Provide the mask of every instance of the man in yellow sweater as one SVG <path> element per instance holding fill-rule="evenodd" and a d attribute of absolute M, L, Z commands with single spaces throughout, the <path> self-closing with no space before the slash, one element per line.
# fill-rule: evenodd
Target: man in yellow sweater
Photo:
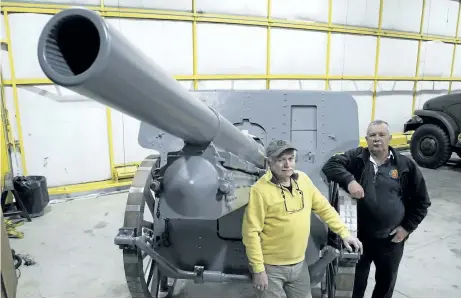
<path fill-rule="evenodd" d="M 243 218 L 242 231 L 243 241 L 253 275 L 253 283 L 260 297 L 275 297 L 302 298 L 311 297 L 311 291 L 309 271 L 307 265 L 304 261 L 310 230 L 311 211 L 315 212 L 333 231 L 341 237 L 345 246 L 349 250 L 362 251 L 362 243 L 350 233 L 337 212 L 315 186 L 307 175 L 301 171 L 295 169 L 295 162 L 296 148 L 287 141 L 279 140 L 270 143 L 265 151 L 269 168 L 266 174 L 259 179 L 251 188 L 250 199 Z"/>

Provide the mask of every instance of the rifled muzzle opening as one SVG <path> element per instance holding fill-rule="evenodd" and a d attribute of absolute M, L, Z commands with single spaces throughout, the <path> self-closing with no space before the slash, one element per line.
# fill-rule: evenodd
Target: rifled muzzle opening
<path fill-rule="evenodd" d="M 92 21 L 83 16 L 75 15 L 77 16 L 67 16 L 56 22 L 55 26 L 50 30 L 45 43 L 45 58 L 51 68 L 58 73 L 65 76 L 75 76 L 83 73 L 90 68 L 97 58 L 100 48 L 100 38 L 98 30 Z"/>

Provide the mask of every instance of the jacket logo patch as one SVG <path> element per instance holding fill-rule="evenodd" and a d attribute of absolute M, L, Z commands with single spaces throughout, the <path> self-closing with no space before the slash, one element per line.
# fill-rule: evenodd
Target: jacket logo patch
<path fill-rule="evenodd" d="M 396 169 L 394 169 L 390 171 L 389 174 L 392 179 L 398 179 L 399 175 L 398 174 L 398 170 Z"/>

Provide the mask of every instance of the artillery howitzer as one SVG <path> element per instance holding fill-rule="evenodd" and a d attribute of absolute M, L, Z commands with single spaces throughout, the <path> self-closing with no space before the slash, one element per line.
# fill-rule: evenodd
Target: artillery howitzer
<path fill-rule="evenodd" d="M 159 297 L 163 291 L 172 294 L 178 281 L 250 283 L 251 278 L 244 246 L 241 240 L 241 222 L 251 186 L 265 171 L 264 145 L 274 139 L 291 139 L 299 148 L 297 168 L 307 173 L 348 223 L 353 232 L 356 228 L 356 207 L 349 197 L 340 196 L 337 184 L 325 184 L 320 174 L 322 163 L 332 155 L 355 146 L 359 143 L 357 106 L 353 98 L 345 93 L 301 91 L 201 91 L 189 92 L 152 62 L 95 12 L 79 8 L 71 8 L 56 14 L 45 26 L 39 40 L 38 51 L 39 62 L 44 72 L 53 82 L 125 113 L 141 121 L 138 142 L 142 147 L 159 151 L 143 160 L 135 175 L 128 195 L 124 223 L 114 241 L 122 249 L 128 287 L 133 297 Z M 321 285 L 323 296 L 351 296 L 357 254 L 345 252 L 339 240 L 318 217 L 313 214 L 310 240 L 306 253 L 306 261 L 310 266 L 312 286 Z"/>

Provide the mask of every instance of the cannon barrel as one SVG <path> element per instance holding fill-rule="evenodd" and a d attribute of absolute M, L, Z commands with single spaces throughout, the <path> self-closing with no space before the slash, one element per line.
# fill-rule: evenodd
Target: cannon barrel
<path fill-rule="evenodd" d="M 52 82 L 106 105 L 179 138 L 192 145 L 206 146 L 211 142 L 217 147 L 234 154 L 258 167 L 264 168 L 264 155 L 262 146 L 241 131 L 226 119 L 198 99 L 125 38 L 118 30 L 109 24 L 97 13 L 83 8 L 69 8 L 55 15 L 48 21 L 41 33 L 38 45 L 38 59 L 43 72 Z"/>

